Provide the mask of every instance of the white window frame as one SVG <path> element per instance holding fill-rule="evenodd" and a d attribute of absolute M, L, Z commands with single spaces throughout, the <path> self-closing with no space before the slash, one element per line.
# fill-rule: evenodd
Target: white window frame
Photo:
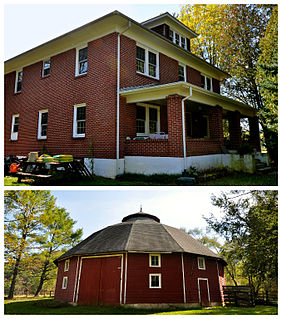
<path fill-rule="evenodd" d="M 152 267 L 159 267 L 157 268 L 161 267 L 161 254 L 149 254 L 149 266 Z M 158 258 L 158 265 L 153 265 L 152 262 L 152 258 L 153 256 L 157 256 Z"/>
<path fill-rule="evenodd" d="M 66 259 L 64 265 L 64 270 L 65 272 L 69 270 L 69 268 L 70 260 L 68 259 Z"/>
<path fill-rule="evenodd" d="M 77 109 L 80 107 L 86 107 L 86 103 L 81 103 L 83 104 L 78 104 L 74 105 L 74 109 L 73 122 L 73 137 L 76 138 L 81 138 L 85 137 L 85 133 L 81 134 L 79 134 L 75 133 L 77 132 Z M 86 124 L 86 120 L 85 118 L 85 122 Z"/>
<path fill-rule="evenodd" d="M 23 72 L 23 69 L 20 69 L 16 71 L 15 85 L 14 89 L 14 93 L 19 93 L 22 91 L 22 87 L 21 86 L 21 90 L 19 91 L 17 91 L 18 77 L 20 72 L 24 73 Z M 22 80 L 23 78 L 23 73 L 22 75 Z M 22 86 L 22 81 L 21 80 L 21 84 Z"/>
<path fill-rule="evenodd" d="M 184 81 L 186 82 L 187 81 L 186 70 L 186 65 L 180 62 L 178 63 L 180 67 L 181 65 L 184 69 Z"/>
<path fill-rule="evenodd" d="M 159 53 L 153 49 L 150 48 L 143 45 L 144 44 L 136 43 L 136 48 L 137 46 L 145 50 L 145 56 L 144 69 L 144 73 L 141 72 L 136 70 L 136 73 L 148 76 L 149 77 L 159 80 Z M 149 52 L 156 54 L 156 76 L 149 75 Z"/>
<path fill-rule="evenodd" d="M 42 71 L 42 77 L 44 78 L 50 76 L 51 68 L 51 58 L 48 58 L 43 60 Z M 50 71 L 48 75 L 44 75 L 44 70 L 45 70 L 44 66 L 45 62 L 48 62 L 49 60 L 50 66 Z"/>
<path fill-rule="evenodd" d="M 154 133 L 150 133 L 149 122 L 149 110 L 150 108 L 154 108 L 157 109 L 157 132 L 155 133 L 159 133 L 160 131 L 160 106 L 153 105 L 142 103 L 137 103 L 137 106 L 140 106 L 145 107 L 145 133 L 136 133 L 136 136 L 148 136 Z"/>
<path fill-rule="evenodd" d="M 88 49 L 88 44 L 84 44 L 77 47 L 76 48 L 76 59 L 75 74 L 76 78 L 77 76 L 81 76 L 87 74 L 88 70 L 88 53 L 87 56 L 87 72 L 83 73 L 80 74 L 79 71 L 79 52 L 82 48 L 83 49 L 87 47 Z"/>
<path fill-rule="evenodd" d="M 64 276 L 62 282 L 62 289 L 67 289 L 68 281 L 68 277 L 66 276 Z"/>
<path fill-rule="evenodd" d="M 173 29 L 169 29 L 171 30 L 169 31 L 173 33 L 172 42 L 178 46 L 182 48 L 187 50 L 187 40 L 186 38 L 188 37 L 182 36 L 184 35 L 178 32 Z M 176 43 L 176 34 L 180 35 L 179 36 L 179 44 Z M 181 40 L 183 37 L 185 40 L 185 45 L 183 48 Z"/>
<path fill-rule="evenodd" d="M 205 79 L 205 85 L 204 89 L 208 90 L 207 87 L 207 78 L 209 78 L 211 83 L 211 86 L 209 91 L 212 92 L 213 92 L 213 87 L 212 78 L 204 74 L 201 74 L 201 77 L 202 75 Z"/>
<path fill-rule="evenodd" d="M 38 123 L 38 139 L 47 139 L 47 135 L 45 136 L 43 136 L 41 135 L 42 129 L 41 123 L 42 119 L 42 114 L 44 113 L 48 113 L 48 109 L 44 110 L 40 110 L 39 112 Z M 48 121 L 47 123 L 47 130 L 48 128 Z"/>
<path fill-rule="evenodd" d="M 149 288 L 155 289 L 159 289 L 162 288 L 161 279 L 161 274 L 157 273 L 151 273 L 153 274 L 149 274 Z M 151 278 L 154 276 L 158 276 L 159 278 L 159 285 L 158 287 L 154 286 L 151 285 Z"/>
<path fill-rule="evenodd" d="M 13 142 L 14 141 L 18 140 L 18 132 L 13 132 L 15 123 L 15 118 L 19 118 L 19 114 L 13 114 L 12 117 L 11 130 L 11 134 L 10 138 Z"/>
<path fill-rule="evenodd" d="M 204 257 L 197 257 L 197 262 L 199 271 L 200 270 L 206 270 L 206 266 L 205 259 Z M 203 267 L 200 267 L 200 261 L 201 259 L 203 263 Z"/>

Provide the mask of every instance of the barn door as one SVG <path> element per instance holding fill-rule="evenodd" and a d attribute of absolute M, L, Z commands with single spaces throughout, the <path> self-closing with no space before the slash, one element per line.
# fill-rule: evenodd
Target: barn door
<path fill-rule="evenodd" d="M 200 279 L 199 277 L 198 281 L 199 297 L 199 302 L 200 302 L 202 306 L 208 306 L 210 302 L 209 287 L 208 283 L 208 279 Z"/>
<path fill-rule="evenodd" d="M 121 264 L 121 256 L 113 256 L 115 257 L 92 258 L 88 258 L 82 259 L 82 263 L 79 286 L 78 297 L 78 303 L 86 305 L 118 305 L 120 302 L 120 286 Z"/>

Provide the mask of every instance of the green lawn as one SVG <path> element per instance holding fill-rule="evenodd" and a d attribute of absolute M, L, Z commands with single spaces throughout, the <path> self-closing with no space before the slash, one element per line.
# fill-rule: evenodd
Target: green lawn
<path fill-rule="evenodd" d="M 62 181 L 53 182 L 53 185 L 72 186 L 177 186 L 176 179 L 181 175 L 153 175 L 149 176 L 133 174 L 126 174 L 118 177 L 114 180 L 101 177 L 97 177 L 93 180 L 82 179 L 77 181 L 66 183 Z M 227 173 L 223 176 L 206 182 L 200 182 L 195 185 L 198 186 L 206 186 L 204 185 L 213 186 L 257 186 L 255 185 L 264 186 L 274 186 L 278 185 L 278 181 L 277 174 L 269 174 L 263 175 L 243 173 L 235 173 Z M 20 186 L 41 185 L 31 180 L 29 182 L 17 183 L 17 178 L 13 177 L 5 177 L 4 182 L 4 186 Z"/>
<path fill-rule="evenodd" d="M 4 310 L 5 314 L 19 314 L 26 315 L 30 314 L 47 315 L 57 314 L 72 315 L 90 314 L 119 315 L 125 314 L 130 315 L 162 314 L 169 315 L 214 315 L 212 314 L 221 315 L 278 315 L 278 308 L 274 306 L 258 306 L 249 308 L 229 307 L 212 307 L 200 309 L 182 310 L 184 309 L 167 309 L 163 310 L 157 309 L 135 309 L 119 307 L 105 306 L 72 306 L 65 304 L 61 304 L 49 298 L 31 299 L 22 298 L 24 299 L 8 300 L 5 301 Z"/>

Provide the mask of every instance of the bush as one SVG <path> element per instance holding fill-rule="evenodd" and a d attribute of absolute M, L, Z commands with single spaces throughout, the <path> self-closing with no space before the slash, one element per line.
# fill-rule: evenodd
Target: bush
<path fill-rule="evenodd" d="M 245 143 L 243 143 L 238 149 L 238 154 L 243 155 L 248 154 L 252 154 L 253 150 L 253 149 L 249 144 Z"/>

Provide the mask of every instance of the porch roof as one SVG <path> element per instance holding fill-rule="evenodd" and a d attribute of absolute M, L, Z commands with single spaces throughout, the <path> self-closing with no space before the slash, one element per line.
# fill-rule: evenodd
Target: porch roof
<path fill-rule="evenodd" d="M 165 84 L 152 84 L 143 86 L 122 88 L 120 91 L 120 96 L 126 97 L 126 102 L 129 103 L 147 102 L 166 99 L 167 96 L 177 94 L 184 97 L 189 95 L 190 89 L 192 87 L 192 96 L 189 100 L 211 106 L 219 106 L 228 111 L 238 111 L 244 116 L 254 116 L 258 113 L 256 109 L 248 105 L 230 98 L 226 97 L 214 92 L 209 91 L 200 87 L 183 81 L 178 81 L 180 82 L 176 82 Z"/>

